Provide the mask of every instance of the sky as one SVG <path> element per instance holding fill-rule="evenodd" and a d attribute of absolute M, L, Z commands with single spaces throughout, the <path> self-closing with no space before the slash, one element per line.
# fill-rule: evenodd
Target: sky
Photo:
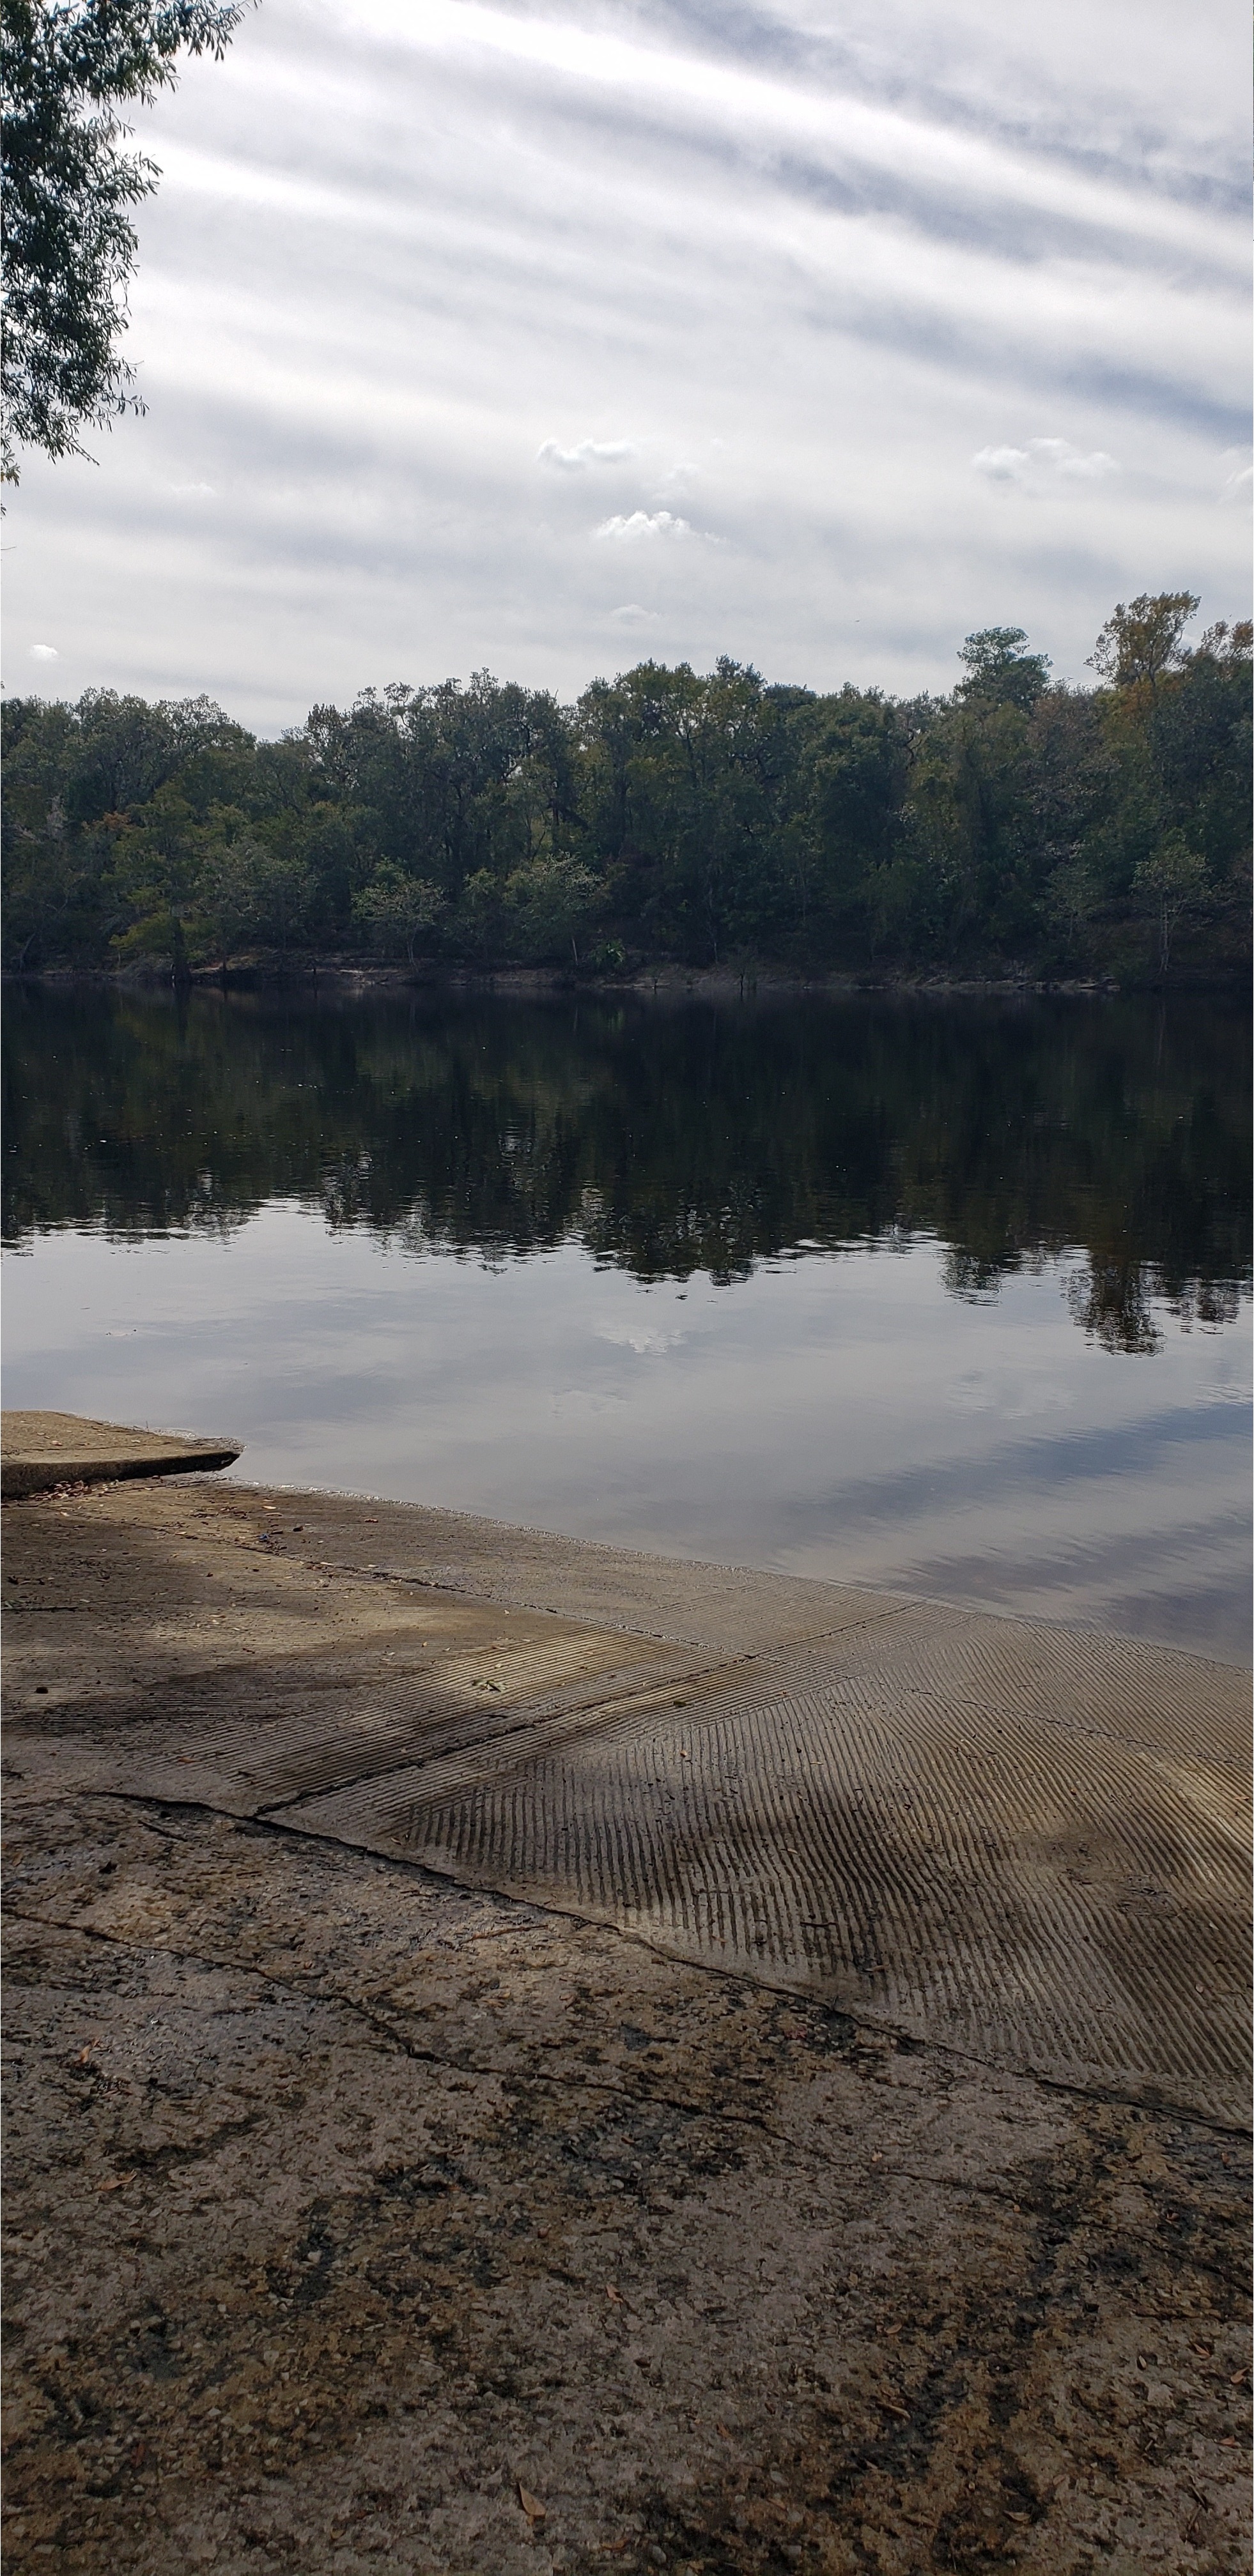
<path fill-rule="evenodd" d="M 158 697 L 208 694 L 269 735 L 365 687 L 491 672 L 569 697 L 647 657 L 707 669 L 724 652 L 783 682 L 947 691 L 964 635 L 989 624 L 1022 625 L 1062 679 L 1081 683 L 1098 628 L 1116 601 L 1163 588 L 1200 593 L 1202 621 L 1248 614 L 1247 28 L 1236 0 L 1061 0 L 1044 10 L 967 0 L 358 0 L 268 0 L 247 14 L 223 63 L 194 63 L 135 131 L 164 177 L 144 209 L 126 344 L 148 410 L 88 439 L 94 462 L 27 460 L 6 517 L 6 690 L 65 698 L 102 686 Z"/>

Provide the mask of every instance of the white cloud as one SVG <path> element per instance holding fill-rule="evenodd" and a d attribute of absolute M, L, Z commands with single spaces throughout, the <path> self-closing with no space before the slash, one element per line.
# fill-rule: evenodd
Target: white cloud
<path fill-rule="evenodd" d="M 633 457 L 637 451 L 631 441 L 600 442 L 588 439 L 567 450 L 551 439 L 544 442 L 538 451 L 538 461 L 565 471 L 582 471 L 591 466 L 620 463 Z"/>
<path fill-rule="evenodd" d="M 639 509 L 627 516 L 617 514 L 606 519 L 593 532 L 596 538 L 628 543 L 649 542 L 661 539 L 682 540 L 691 536 L 693 532 L 688 522 L 664 509 L 651 514 Z"/>
<path fill-rule="evenodd" d="M 991 447 L 980 449 L 971 461 L 975 469 L 995 480 L 1015 481 L 1021 479 L 1031 463 L 1030 451 L 1009 446 Z"/>
<path fill-rule="evenodd" d="M 1101 481 L 1122 471 L 1116 459 L 1105 450 L 1081 451 L 1064 438 L 1038 437 L 1029 441 L 1027 447 L 985 446 L 971 458 L 972 467 L 990 480 L 1044 488 L 1050 480 Z"/>
<path fill-rule="evenodd" d="M 49 662 L 59 658 L 58 649 L 46 643 L 35 643 L 29 648 L 29 659 L 40 662 Z"/>
<path fill-rule="evenodd" d="M 1057 0 L 1050 12 L 1007 11 L 1000 0 L 765 0 L 721 12 L 691 0 L 269 0 L 244 18 L 222 64 L 196 59 L 136 127 L 165 176 L 137 214 L 140 255 L 125 354 L 140 367 L 148 411 L 90 442 L 98 462 L 25 460 L 6 529 L 9 633 L 72 632 L 75 681 L 177 698 L 203 691 L 269 733 L 369 683 L 489 669 L 573 698 L 633 621 L 701 669 L 723 652 L 814 687 L 949 688 L 962 635 L 997 621 L 1022 625 L 1059 674 L 1077 680 L 1113 602 L 1163 584 L 1201 592 L 1205 621 L 1245 615 L 1248 571 L 1235 507 L 1247 464 L 1243 72 L 1238 12 L 1205 0 L 1206 42 L 1175 0 Z"/>
<path fill-rule="evenodd" d="M 1102 479 L 1121 470 L 1116 459 L 1104 450 L 1095 450 L 1086 454 L 1077 449 L 1068 441 L 1056 438 L 1037 438 L 1030 442 L 1031 455 L 1045 468 L 1052 468 L 1060 477 L 1084 480 Z"/>

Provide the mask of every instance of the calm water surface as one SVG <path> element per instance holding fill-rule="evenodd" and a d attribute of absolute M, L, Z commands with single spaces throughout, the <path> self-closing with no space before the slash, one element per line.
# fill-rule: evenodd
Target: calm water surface
<path fill-rule="evenodd" d="M 6 1401 L 243 1436 L 247 1479 L 335 1487 L 454 1506 L 634 1546 L 876 1584 L 1112 1626 L 1238 1659 L 1248 1644 L 1249 1018 L 1222 1002 L 861 1000 L 728 1006 L 416 996 L 356 1003 L 199 995 L 189 1001 L 25 992 L 9 999 L 6 1024 Z"/>

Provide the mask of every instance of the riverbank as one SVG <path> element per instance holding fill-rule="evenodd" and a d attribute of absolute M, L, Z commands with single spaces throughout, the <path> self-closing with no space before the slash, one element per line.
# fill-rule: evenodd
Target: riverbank
<path fill-rule="evenodd" d="M 671 959 L 640 963 L 618 971 L 573 965 L 460 965 L 421 961 L 412 966 L 360 959 L 309 958 L 197 968 L 180 981 L 179 990 L 206 994 L 291 991 L 336 993 L 347 998 L 414 992 L 488 994 L 524 999 L 583 994 L 609 998 L 625 995 L 668 1001 L 696 998 L 712 1001 L 801 998 L 843 998 L 860 994 L 909 998 L 1067 996 L 1087 999 L 1124 994 L 1244 993 L 1248 980 L 1245 968 L 1174 974 L 1170 979 L 1108 975 L 1060 977 L 1040 974 L 1030 967 L 980 975 L 938 970 L 915 973 L 806 969 L 772 961 L 748 966 L 689 966 Z M 0 982 L 29 989 L 159 992 L 171 990 L 170 968 L 145 962 L 112 968 L 52 967 L 28 973 L 7 969 Z"/>
<path fill-rule="evenodd" d="M 448 1514 L 194 1479 L 65 1490 L 5 1506 L 10 1938 L 10 2565 L 164 2576 L 171 2565 L 429 2571 L 860 2569 L 1227 2570 L 1244 2565 L 1244 2099 L 1230 2044 L 1242 2004 L 1223 1967 L 1233 1903 L 1214 1873 L 1241 1796 L 1241 1682 L 1202 1660 L 863 1592 L 636 1558 Z M 789 1778 L 844 1800 L 841 1846 L 810 1849 L 786 1800 Z M 1083 1831 L 1058 1837 L 1053 1770 Z M 858 1847 L 861 1915 L 840 1873 Z"/>

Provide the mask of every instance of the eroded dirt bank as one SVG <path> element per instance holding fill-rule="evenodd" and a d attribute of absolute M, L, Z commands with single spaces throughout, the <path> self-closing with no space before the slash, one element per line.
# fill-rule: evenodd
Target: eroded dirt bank
<path fill-rule="evenodd" d="M 306 1654 L 329 1689 L 346 1655 L 389 1657 L 442 1636 L 448 1694 L 501 1691 L 512 1619 L 464 1591 L 403 1588 L 365 1571 L 385 1507 L 337 1505 L 356 1521 L 358 1561 L 309 1548 L 300 1498 L 205 1485 L 140 1486 L 42 1498 L 7 1506 L 9 2566 L 152 2575 L 383 2566 L 402 2576 L 592 2569 L 1230 2571 L 1244 2565 L 1246 2143 L 1233 2130 L 1116 2098 L 1102 2099 L 875 2028 L 829 2006 L 662 1956 L 608 1929 L 300 1830 L 291 1820 L 225 1813 L 198 1774 L 196 1712 L 248 1704 L 247 1676 Z M 117 1745 L 161 1733 L 166 1756 L 189 1772 L 186 1797 L 118 1783 Z M 183 1710 L 187 1751 L 168 1755 L 169 1713 Z"/>

